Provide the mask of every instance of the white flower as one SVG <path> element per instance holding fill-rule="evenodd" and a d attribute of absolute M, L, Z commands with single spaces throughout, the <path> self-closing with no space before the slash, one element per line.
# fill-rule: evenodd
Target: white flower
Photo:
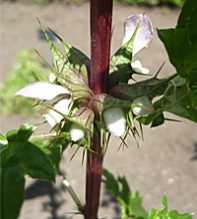
<path fill-rule="evenodd" d="M 61 100 L 53 106 L 53 109 L 49 110 L 49 113 L 44 115 L 45 120 L 46 120 L 51 127 L 53 127 L 57 124 L 60 123 L 63 118 L 64 118 L 63 115 L 68 115 L 68 114 L 70 110 L 71 99 L 63 99 Z"/>
<path fill-rule="evenodd" d="M 104 122 L 105 120 L 106 127 L 110 133 L 116 136 L 120 137 L 125 133 L 126 127 L 126 122 L 124 113 L 122 109 L 120 108 L 111 108 L 106 110 L 105 110 L 103 114 Z"/>
<path fill-rule="evenodd" d="M 71 130 L 70 128 L 70 132 L 71 140 L 74 142 L 76 142 L 82 139 L 83 137 L 84 139 L 85 134 L 83 130 L 78 126 L 76 125 L 72 125 Z"/>
<path fill-rule="evenodd" d="M 46 82 L 37 82 L 29 85 L 20 90 L 16 93 L 16 95 L 36 99 L 43 100 L 47 101 L 52 100 L 57 96 L 61 94 L 66 94 L 70 95 L 70 92 L 65 88 L 59 85 L 53 84 Z M 57 124 L 63 119 L 63 115 L 68 115 L 70 108 L 71 100 L 72 102 L 71 98 L 64 98 L 57 102 L 53 107 L 53 109 L 50 109 L 48 114 L 44 115 L 44 117 L 51 127 L 53 127 Z"/>
<path fill-rule="evenodd" d="M 36 82 L 29 85 L 28 85 L 20 90 L 15 94 L 18 96 L 22 96 L 35 99 L 44 100 L 51 100 L 55 98 L 57 96 L 61 94 L 69 94 L 69 91 L 65 88 L 59 85 L 52 84 L 47 82 Z"/>
<path fill-rule="evenodd" d="M 123 40 L 123 44 L 127 43 L 131 38 L 134 35 L 132 34 L 136 34 L 134 38 L 133 45 L 133 56 L 135 56 L 139 51 L 148 46 L 151 41 L 153 37 L 153 27 L 149 17 L 143 14 L 139 14 L 135 15 L 132 15 L 128 17 L 125 21 L 124 27 L 125 31 Z"/>
<path fill-rule="evenodd" d="M 132 70 L 133 69 L 136 73 L 145 74 L 149 74 L 149 72 L 150 72 L 148 68 L 143 67 L 140 61 L 138 60 L 134 61 L 131 63 Z"/>
<path fill-rule="evenodd" d="M 133 113 L 137 116 L 144 116 L 150 114 L 154 112 L 154 110 L 153 106 L 151 102 L 148 98 L 149 97 L 144 96 L 142 97 L 137 98 L 133 101 L 132 105 L 132 109 Z"/>
<path fill-rule="evenodd" d="M 151 41 L 153 37 L 153 27 L 151 21 L 146 15 L 142 14 L 138 14 L 136 15 L 132 15 L 128 17 L 125 21 L 124 26 L 124 33 L 123 44 L 127 43 L 134 35 L 133 43 L 133 47 L 132 56 L 135 57 L 138 52 L 144 48 L 148 47 L 148 46 Z M 140 61 L 138 60 L 131 62 L 131 65 L 133 69 L 136 73 L 147 74 L 149 73 L 149 69 L 143 67 Z"/>

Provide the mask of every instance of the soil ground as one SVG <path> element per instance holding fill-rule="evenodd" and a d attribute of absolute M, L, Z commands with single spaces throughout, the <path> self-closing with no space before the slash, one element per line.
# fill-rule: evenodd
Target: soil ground
<path fill-rule="evenodd" d="M 105 160 L 105 167 L 112 171 L 115 175 L 126 175 L 133 191 L 138 190 L 144 197 L 145 206 L 148 208 L 159 207 L 160 199 L 164 193 L 169 196 L 170 206 L 181 211 L 197 212 L 197 126 L 193 123 L 185 120 L 180 123 L 175 123 L 169 122 L 162 126 L 156 129 L 144 128 L 144 137 L 145 141 L 140 143 L 139 149 L 131 138 L 127 140 L 129 147 L 130 148 L 118 151 L 119 142 L 113 138 Z M 44 57 L 49 58 L 48 49 L 46 43 L 42 42 L 38 39 L 38 32 L 39 26 L 36 19 L 39 18 L 44 24 L 49 26 L 63 36 L 65 40 L 80 48 L 89 54 L 89 11 L 88 4 L 84 4 L 78 7 L 53 4 L 43 7 L 18 3 L 0 3 L 0 65 L 0 81 L 3 83 L 11 66 L 14 64 L 17 53 L 24 48 L 36 48 Z M 38 182 L 28 179 L 26 194 L 26 200 L 21 212 L 20 219 L 34 219 L 38 218 L 45 219 L 50 219 L 81 218 L 72 214 L 74 206 L 68 194 L 63 192 L 58 179 L 57 185 L 52 186 L 43 182 Z M 123 20 L 129 15 L 135 13 L 145 13 L 150 16 L 155 27 L 160 28 L 171 27 L 175 25 L 179 11 L 166 8 L 157 8 L 129 7 L 116 5 L 114 8 L 114 14 L 113 51 L 120 45 L 123 33 Z M 173 73 L 174 69 L 167 61 L 167 56 L 162 44 L 158 39 L 155 32 L 155 39 L 149 48 L 141 53 L 140 57 L 145 66 L 149 67 L 154 73 L 164 60 L 166 64 L 162 71 L 162 74 Z M 69 151 L 65 154 L 62 167 L 66 172 L 74 187 L 83 200 L 84 194 L 84 176 L 85 166 L 81 166 L 81 157 L 79 153 L 71 163 L 70 158 L 73 151 Z M 0 131 L 3 132 L 11 128 L 17 127 L 23 121 L 29 121 L 29 118 L 22 118 L 15 115 L 11 116 L 0 115 Z M 108 198 L 105 194 L 103 204 L 106 206 L 101 209 L 100 218 L 105 217 L 109 219 L 119 217 L 112 211 L 108 209 L 112 207 L 117 213 L 117 209 L 114 203 L 108 200 Z"/>

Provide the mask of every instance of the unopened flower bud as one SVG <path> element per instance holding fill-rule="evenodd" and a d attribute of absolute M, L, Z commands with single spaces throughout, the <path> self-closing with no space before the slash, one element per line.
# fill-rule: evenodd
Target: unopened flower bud
<path fill-rule="evenodd" d="M 57 78 L 55 74 L 54 73 L 50 73 L 48 78 L 49 82 L 54 83 L 55 82 Z"/>
<path fill-rule="evenodd" d="M 78 126 L 76 125 L 72 125 L 71 130 L 70 128 L 70 132 L 71 140 L 74 142 L 76 142 L 82 139 L 83 137 L 84 139 L 85 134 L 83 130 Z"/>
<path fill-rule="evenodd" d="M 148 97 L 144 96 L 142 97 L 137 98 L 133 101 L 132 105 L 132 109 L 133 113 L 137 116 L 144 116 L 150 114 L 154 112 L 154 109 L 152 104 Z"/>
<path fill-rule="evenodd" d="M 103 114 L 103 116 L 107 130 L 112 134 L 116 136 L 120 137 L 125 133 L 126 127 L 126 121 L 124 113 L 122 109 L 120 108 L 110 108 L 106 110 L 105 110 Z"/>

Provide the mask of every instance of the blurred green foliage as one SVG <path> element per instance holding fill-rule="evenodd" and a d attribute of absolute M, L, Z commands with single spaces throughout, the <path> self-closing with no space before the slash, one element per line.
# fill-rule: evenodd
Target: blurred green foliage
<path fill-rule="evenodd" d="M 35 109 L 34 109 L 32 101 L 28 100 L 24 98 L 16 97 L 15 94 L 17 91 L 26 85 L 30 83 L 42 80 L 46 80 L 48 75 L 48 71 L 46 67 L 40 62 L 38 56 L 35 52 L 27 50 L 22 50 L 19 54 L 17 58 L 17 60 L 15 64 L 8 75 L 7 79 L 1 84 L 0 85 L 0 112 L 6 114 L 16 113 L 24 115 L 26 115 L 30 113 L 33 113 Z"/>
<path fill-rule="evenodd" d="M 132 4 L 130 5 L 134 4 L 147 5 L 154 6 L 164 4 L 168 4 L 172 5 L 179 6 L 179 7 L 183 5 L 184 0 L 115 0 L 118 2 L 125 4 L 125 3 L 128 4 Z"/>
<path fill-rule="evenodd" d="M 127 4 L 131 5 L 135 4 L 151 6 L 155 6 L 163 4 L 178 6 L 179 7 L 183 5 L 184 0 L 113 0 L 115 1 L 123 4 Z M 24 2 L 32 2 L 37 4 L 44 5 L 55 1 L 63 3 L 70 3 L 79 4 L 89 0 L 27 0 Z M 20 0 L 2 0 L 5 1 L 22 1 Z"/>

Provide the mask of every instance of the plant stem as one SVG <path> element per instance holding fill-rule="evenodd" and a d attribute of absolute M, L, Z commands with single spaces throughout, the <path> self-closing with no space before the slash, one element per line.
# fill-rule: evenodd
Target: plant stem
<path fill-rule="evenodd" d="M 107 87 L 107 77 L 109 69 L 110 52 L 111 38 L 111 33 L 112 11 L 112 0 L 91 0 L 90 12 L 91 14 L 91 64 L 90 69 L 89 84 L 92 90 L 97 94 L 105 92 Z"/>
<path fill-rule="evenodd" d="M 109 69 L 110 54 L 111 34 L 112 12 L 113 0 L 91 0 L 90 6 L 91 20 L 91 60 L 89 80 L 89 84 L 94 93 L 98 94 L 106 92 L 107 86 L 107 81 Z M 87 155 L 86 178 L 86 198 L 85 215 L 85 219 L 97 219 L 97 215 L 99 206 L 100 194 L 102 172 L 103 156 L 103 152 L 101 142 L 101 134 L 99 129 L 95 125 L 93 139 L 91 148 L 93 152 L 89 151 Z"/>

